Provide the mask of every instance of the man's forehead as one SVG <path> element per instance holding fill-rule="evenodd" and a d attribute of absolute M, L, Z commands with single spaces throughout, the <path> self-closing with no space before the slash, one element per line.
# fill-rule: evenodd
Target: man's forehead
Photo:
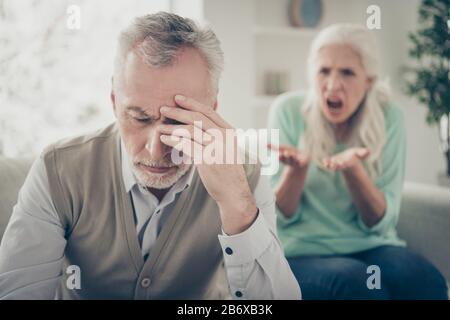
<path fill-rule="evenodd" d="M 142 89 L 146 90 L 150 85 L 156 91 L 162 94 L 168 94 L 172 90 L 185 90 L 192 94 L 208 90 L 211 83 L 210 75 L 205 60 L 193 49 L 185 53 L 180 53 L 179 57 L 175 58 L 173 62 L 168 65 L 152 67 L 145 63 L 141 57 L 137 54 L 132 52 L 127 55 L 123 71 L 123 77 L 126 86 L 136 89 Z"/>
<path fill-rule="evenodd" d="M 144 113 L 149 116 L 153 116 L 158 117 L 160 112 L 159 109 L 163 106 L 167 106 L 172 107 L 176 106 L 175 102 L 172 95 L 172 99 L 161 99 L 150 97 L 145 99 L 141 99 L 134 97 L 129 97 L 125 96 L 122 100 L 122 105 L 124 106 L 126 111 L 134 113 Z"/>
<path fill-rule="evenodd" d="M 177 105 L 174 99 L 175 95 L 179 94 L 190 97 L 206 105 L 212 104 L 211 96 L 208 93 L 202 92 L 202 94 L 192 93 L 192 91 L 179 89 L 180 90 L 156 90 L 156 88 L 150 88 L 144 92 L 130 91 L 124 91 L 121 95 L 120 104 L 125 107 L 127 111 L 143 112 L 149 115 L 159 115 L 159 109 L 163 106 L 175 107 Z"/>
<path fill-rule="evenodd" d="M 193 49 L 179 56 L 171 66 L 151 67 L 144 63 L 140 56 L 135 53 L 129 53 L 123 69 L 122 79 L 120 88 L 123 98 L 122 104 L 139 106 L 143 109 L 150 109 L 157 108 L 163 105 L 175 106 L 174 96 L 180 94 L 191 97 L 203 103 L 210 103 L 212 94 L 210 76 L 206 64 L 201 56 Z"/>

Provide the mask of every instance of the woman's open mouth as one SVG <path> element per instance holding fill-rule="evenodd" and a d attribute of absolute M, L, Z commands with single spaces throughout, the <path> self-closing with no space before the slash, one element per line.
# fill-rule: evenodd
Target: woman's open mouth
<path fill-rule="evenodd" d="M 340 113 L 343 108 L 343 103 L 341 99 L 339 98 L 327 98 L 327 101 L 326 99 L 328 110 L 332 113 Z"/>

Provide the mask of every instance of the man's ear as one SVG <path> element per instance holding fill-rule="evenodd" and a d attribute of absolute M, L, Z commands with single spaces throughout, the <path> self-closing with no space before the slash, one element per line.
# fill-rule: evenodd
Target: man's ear
<path fill-rule="evenodd" d="M 111 88 L 110 97 L 112 104 L 114 114 L 116 115 L 116 99 L 114 89 L 114 79 L 112 76 L 111 81 Z"/>
<path fill-rule="evenodd" d="M 116 113 L 115 97 L 115 95 L 113 90 L 111 90 L 110 96 L 112 104 L 114 114 L 115 113 Z"/>

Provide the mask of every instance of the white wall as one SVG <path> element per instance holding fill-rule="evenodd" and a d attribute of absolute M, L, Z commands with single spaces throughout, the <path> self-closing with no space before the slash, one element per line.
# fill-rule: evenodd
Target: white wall
<path fill-rule="evenodd" d="M 185 17 L 188 17 L 197 21 L 202 21 L 204 18 L 204 9 L 203 0 L 170 0 L 170 11 L 176 13 Z"/>
<path fill-rule="evenodd" d="M 253 74 L 254 70 L 253 55 L 253 43 L 251 35 L 254 17 L 254 12 L 253 1 L 231 0 L 205 0 L 205 18 L 213 27 L 222 44 L 222 48 L 225 53 L 225 68 L 220 85 L 219 100 L 219 108 L 222 115 L 236 127 L 247 128 L 251 126 L 252 113 L 249 107 L 251 100 L 251 93 L 253 89 Z"/>
<path fill-rule="evenodd" d="M 255 116 L 264 119 L 267 115 L 267 108 L 256 112 L 251 108 L 252 100 L 261 86 L 261 77 L 264 65 L 271 64 L 281 69 L 286 68 L 297 69 L 292 72 L 291 89 L 301 88 L 305 86 L 304 69 L 304 57 L 309 45 L 308 42 L 301 44 L 293 37 L 290 43 L 280 39 L 272 39 L 266 43 L 255 45 L 255 38 L 251 32 L 256 25 L 273 26 L 287 26 L 287 0 L 204 0 L 204 17 L 213 27 L 222 42 L 226 60 L 225 71 L 221 82 L 220 103 L 221 112 L 234 126 L 246 128 L 253 126 Z M 394 99 L 404 112 L 407 125 L 407 159 L 406 176 L 409 181 L 437 184 L 437 175 L 445 169 L 444 158 L 439 149 L 437 129 L 428 127 L 425 122 L 425 108 L 421 106 L 413 99 L 405 96 L 402 91 L 402 79 L 400 73 L 400 66 L 408 61 L 408 52 L 409 42 L 407 38 L 407 32 L 414 29 L 417 24 L 417 11 L 420 0 L 324 0 L 324 13 L 319 28 L 337 22 L 365 23 L 367 18 L 366 9 L 370 4 L 380 5 L 382 29 L 375 32 L 381 49 L 383 75 L 390 77 L 393 88 Z"/>
<path fill-rule="evenodd" d="M 426 108 L 413 99 L 404 94 L 402 88 L 403 83 L 399 68 L 410 60 L 408 56 L 409 40 L 407 36 L 408 32 L 413 30 L 417 27 L 419 0 L 398 0 L 394 1 L 384 0 L 371 1 L 379 4 L 382 11 L 382 29 L 378 38 L 383 53 L 382 57 L 384 64 L 384 73 L 390 76 L 395 100 L 403 110 L 405 115 L 407 128 L 407 157 L 406 176 L 408 180 L 433 184 L 437 184 L 437 177 L 439 173 L 445 172 L 445 159 L 439 148 L 438 131 L 437 127 L 430 127 L 425 123 Z"/>

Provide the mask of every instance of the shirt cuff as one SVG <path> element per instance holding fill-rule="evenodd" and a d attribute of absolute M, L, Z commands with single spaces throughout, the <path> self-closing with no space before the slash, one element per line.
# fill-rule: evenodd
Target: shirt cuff
<path fill-rule="evenodd" d="M 235 235 L 228 236 L 222 231 L 224 235 L 218 235 L 219 241 L 221 245 L 223 252 L 225 264 L 229 266 L 236 266 L 250 263 L 262 255 L 272 242 L 273 237 L 263 215 L 259 213 L 258 214 L 257 218 L 249 228 L 243 232 Z"/>

